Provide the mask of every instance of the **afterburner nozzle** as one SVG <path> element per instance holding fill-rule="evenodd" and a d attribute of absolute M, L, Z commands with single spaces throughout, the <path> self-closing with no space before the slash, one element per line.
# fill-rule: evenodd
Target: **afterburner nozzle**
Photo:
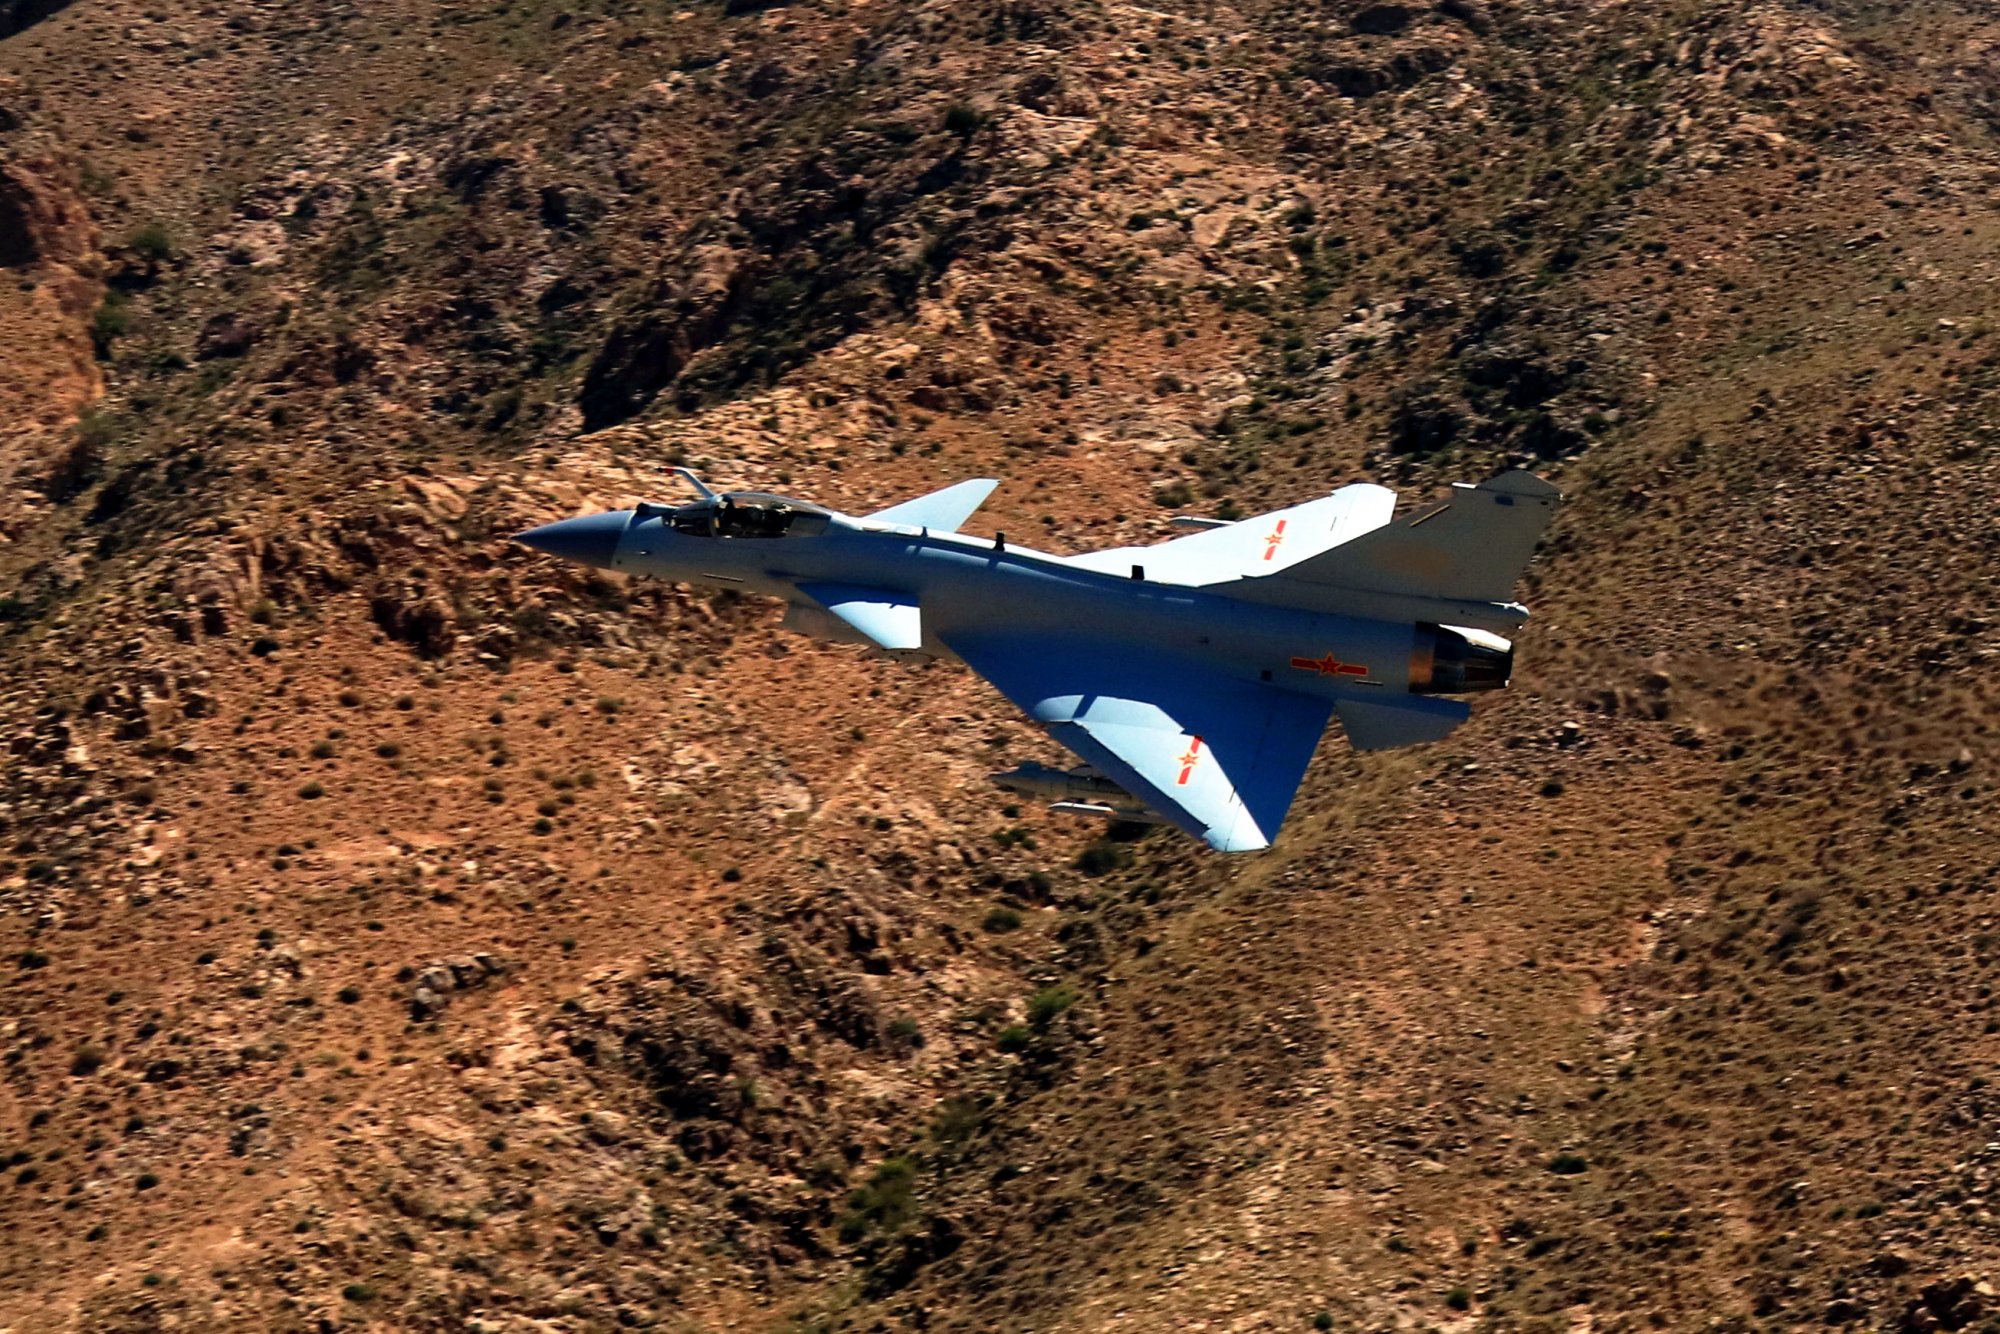
<path fill-rule="evenodd" d="M 1418 624 L 1413 652 L 1410 691 L 1422 695 L 1447 695 L 1505 688 L 1511 676 L 1514 649 L 1509 641 L 1478 629 Z"/>

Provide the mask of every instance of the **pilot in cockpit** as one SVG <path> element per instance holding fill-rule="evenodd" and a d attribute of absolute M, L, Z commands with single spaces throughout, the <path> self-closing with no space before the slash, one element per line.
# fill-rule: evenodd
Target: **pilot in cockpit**
<path fill-rule="evenodd" d="M 735 538 L 773 538 L 824 531 L 826 511 L 780 498 L 755 495 L 744 497 L 725 494 L 674 509 L 669 521 L 674 530 L 693 536 Z"/>

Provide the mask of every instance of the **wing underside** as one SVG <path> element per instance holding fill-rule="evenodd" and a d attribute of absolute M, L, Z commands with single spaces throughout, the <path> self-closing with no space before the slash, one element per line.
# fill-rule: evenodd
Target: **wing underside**
<path fill-rule="evenodd" d="M 910 596 L 885 590 L 838 584 L 809 582 L 797 585 L 799 592 L 812 599 L 862 640 L 885 651 L 902 652 L 919 650 L 922 646 L 922 615 L 917 601 Z"/>
<path fill-rule="evenodd" d="M 1283 690 L 1236 681 L 1202 667 L 1152 656 L 1136 663 L 1130 647 L 1072 640 L 947 637 L 953 650 L 1062 744 L 1163 818 L 1222 851 L 1251 851 L 1270 846 L 1285 818 L 1331 712 L 1329 702 Z"/>

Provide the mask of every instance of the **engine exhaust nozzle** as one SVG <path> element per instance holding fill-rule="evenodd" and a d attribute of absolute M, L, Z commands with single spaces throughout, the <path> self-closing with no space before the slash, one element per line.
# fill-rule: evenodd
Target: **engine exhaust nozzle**
<path fill-rule="evenodd" d="M 1419 623 L 1417 627 L 1411 666 L 1411 693 L 1426 695 L 1449 695 L 1505 688 L 1510 679 L 1513 662 L 1513 645 L 1508 641 L 1481 630 Z"/>

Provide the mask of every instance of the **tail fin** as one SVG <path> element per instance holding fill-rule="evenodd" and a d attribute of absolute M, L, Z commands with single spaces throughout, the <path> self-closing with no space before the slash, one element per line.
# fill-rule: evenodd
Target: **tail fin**
<path fill-rule="evenodd" d="M 954 532 L 984 501 L 999 484 L 995 479 L 976 479 L 965 481 L 879 511 L 865 517 L 883 522 L 928 528 L 942 532 Z"/>
<path fill-rule="evenodd" d="M 1442 503 L 1401 522 L 1377 528 L 1354 540 L 1289 567 L 1285 579 L 1374 593 L 1473 602 L 1508 602 L 1561 496 L 1557 488 L 1531 473 L 1517 469 L 1477 485 L 1456 484 Z"/>
<path fill-rule="evenodd" d="M 1123 573 L 1127 566 L 1141 566 L 1150 578 L 1165 582 L 1197 586 L 1281 571 L 1348 543 L 1391 521 L 1396 493 L 1374 484 L 1354 484 L 1310 502 L 1201 531 L 1154 546 L 1089 553 L 1072 558 L 1073 565 Z"/>

